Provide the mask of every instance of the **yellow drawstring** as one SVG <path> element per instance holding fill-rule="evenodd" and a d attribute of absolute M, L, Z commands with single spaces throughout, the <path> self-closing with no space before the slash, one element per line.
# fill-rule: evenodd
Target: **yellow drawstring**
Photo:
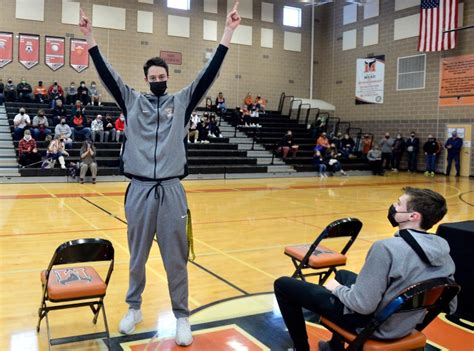
<path fill-rule="evenodd" d="M 194 247 L 193 242 L 193 237 L 192 224 L 191 213 L 189 209 L 187 211 L 187 221 L 186 230 L 188 242 L 188 260 L 192 263 L 195 259 Z"/>

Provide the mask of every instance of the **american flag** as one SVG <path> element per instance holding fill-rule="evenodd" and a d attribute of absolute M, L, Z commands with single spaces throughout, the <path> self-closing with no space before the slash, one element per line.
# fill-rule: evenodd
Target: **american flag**
<path fill-rule="evenodd" d="M 457 28 L 458 18 L 458 0 L 421 0 L 420 28 L 418 48 L 418 51 L 427 52 L 448 50 L 455 48 L 457 35 L 456 32 L 442 33 L 445 31 Z"/>

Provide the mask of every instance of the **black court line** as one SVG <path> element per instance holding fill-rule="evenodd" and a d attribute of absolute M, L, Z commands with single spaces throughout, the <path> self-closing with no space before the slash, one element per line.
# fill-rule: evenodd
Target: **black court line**
<path fill-rule="evenodd" d="M 229 286 L 245 295 L 250 295 L 249 293 L 222 277 L 201 265 L 195 262 L 190 261 L 190 263 L 201 269 L 207 273 L 211 275 Z M 129 224 L 126 221 L 115 215 L 99 205 L 81 196 L 80 198 L 85 201 L 94 206 L 103 212 L 125 224 Z M 156 237 L 154 240 L 156 241 Z"/>
<path fill-rule="evenodd" d="M 470 193 L 473 193 L 474 191 L 469 191 L 467 192 L 462 193 L 459 195 L 459 199 L 468 205 L 474 207 L 474 204 L 471 203 L 463 199 L 463 196 Z"/>

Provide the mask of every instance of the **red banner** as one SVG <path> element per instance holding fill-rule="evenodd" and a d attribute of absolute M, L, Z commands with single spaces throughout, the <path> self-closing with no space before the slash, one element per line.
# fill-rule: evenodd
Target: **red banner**
<path fill-rule="evenodd" d="M 13 58 L 13 33 L 5 32 L 0 32 L 0 68 L 1 68 L 12 62 Z"/>
<path fill-rule="evenodd" d="M 35 66 L 39 63 L 39 49 L 40 51 L 39 44 L 40 36 L 31 34 L 19 34 L 18 60 L 25 68 L 30 69 Z"/>
<path fill-rule="evenodd" d="M 160 52 L 160 57 L 165 60 L 167 64 L 180 65 L 182 65 L 182 54 L 181 52 L 161 51 Z"/>
<path fill-rule="evenodd" d="M 51 70 L 55 71 L 64 66 L 65 60 L 65 40 L 63 37 L 59 37 L 45 36 L 45 63 Z"/>
<path fill-rule="evenodd" d="M 89 64 L 88 46 L 86 41 L 81 39 L 77 39 L 71 38 L 70 45 L 70 66 L 79 73 L 88 68 Z"/>

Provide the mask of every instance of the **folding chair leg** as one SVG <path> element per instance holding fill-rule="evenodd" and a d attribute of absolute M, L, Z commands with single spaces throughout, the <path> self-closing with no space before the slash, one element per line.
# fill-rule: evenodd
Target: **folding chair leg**
<path fill-rule="evenodd" d="M 96 324 L 97 322 L 98 317 L 101 309 L 102 306 L 103 308 L 103 298 L 101 298 L 97 303 L 97 307 L 93 306 L 95 305 L 90 305 L 90 307 L 93 313 L 94 313 L 93 324 Z"/>
<path fill-rule="evenodd" d="M 333 272 L 335 273 L 337 272 L 336 268 L 331 268 L 326 272 L 322 273 L 319 277 L 319 285 L 323 285 Z"/>
<path fill-rule="evenodd" d="M 48 343 L 48 350 L 51 351 L 52 351 L 51 346 L 51 339 L 49 323 L 48 314 L 47 311 L 45 315 L 47 331 Z"/>
<path fill-rule="evenodd" d="M 106 342 L 108 350 L 110 350 L 110 334 L 107 319 L 105 310 L 105 306 L 102 302 L 102 312 L 107 335 L 107 340 Z"/>
<path fill-rule="evenodd" d="M 40 331 L 40 327 L 42 319 L 44 318 L 47 313 L 46 307 L 43 303 L 38 310 L 38 321 L 37 327 L 36 329 L 38 334 Z"/>

